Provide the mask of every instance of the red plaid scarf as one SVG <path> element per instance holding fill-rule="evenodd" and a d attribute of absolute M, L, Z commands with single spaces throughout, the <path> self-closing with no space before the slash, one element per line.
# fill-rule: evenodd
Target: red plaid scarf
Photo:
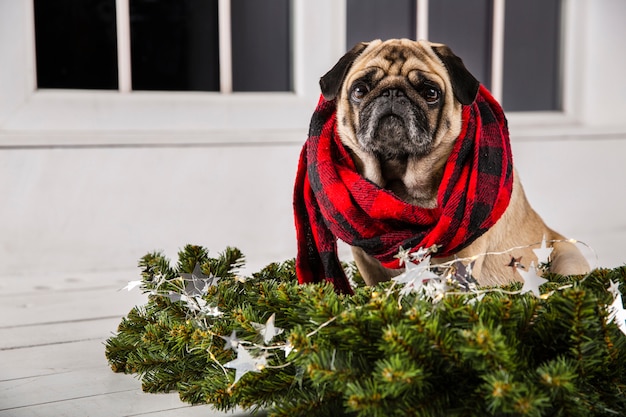
<path fill-rule="evenodd" d="M 336 102 L 321 98 L 311 120 L 309 136 L 301 152 L 294 193 L 294 206 L 298 248 L 296 270 L 299 283 L 319 282 L 324 279 L 333 283 L 338 292 L 348 293 L 352 291 L 337 255 L 337 238 L 351 245 L 360 247 L 388 268 L 400 268 L 399 261 L 395 256 L 400 247 L 413 250 L 440 245 L 437 256 L 447 256 L 457 252 L 470 244 L 495 224 L 507 208 L 512 191 L 513 175 L 512 157 L 506 120 L 500 106 L 485 87 L 481 86 L 476 101 L 462 109 L 462 129 L 444 168 L 443 178 L 438 190 L 438 208 L 428 209 L 406 203 L 389 191 L 379 187 L 359 174 L 350 155 L 341 142 L 336 130 Z"/>

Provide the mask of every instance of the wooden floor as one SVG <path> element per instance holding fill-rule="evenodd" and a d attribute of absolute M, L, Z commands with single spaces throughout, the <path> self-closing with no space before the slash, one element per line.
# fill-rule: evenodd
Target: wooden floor
<path fill-rule="evenodd" d="M 145 303 L 146 298 L 139 290 L 119 291 L 128 282 L 139 278 L 139 270 L 125 273 L 96 273 L 79 276 L 19 277 L 0 279 L 0 417 L 45 416 L 83 416 L 100 417 L 129 416 L 188 417 L 247 416 L 245 412 L 221 413 L 208 406 L 189 406 L 179 400 L 177 394 L 146 394 L 141 391 L 139 381 L 133 376 L 113 373 L 108 366 L 104 353 L 104 341 L 115 331 L 120 320 L 134 305 Z"/>
<path fill-rule="evenodd" d="M 139 269 L 123 272 L 103 272 L 80 275 L 57 274 L 46 276 L 0 277 L 0 417 L 65 416 L 115 417 L 121 416 L 190 417 L 194 416 L 213 417 L 224 416 L 239 417 L 251 415 L 240 410 L 228 413 L 219 412 L 208 406 L 189 406 L 179 400 L 177 394 L 146 394 L 141 391 L 139 381 L 133 376 L 113 373 L 108 366 L 105 356 L 104 341 L 114 333 L 120 320 L 133 306 L 145 304 L 147 298 L 137 289 L 130 292 L 121 289 L 129 282 L 140 278 Z M 623 248 L 626 241 L 626 230 L 619 230 L 609 236 L 601 236 L 596 240 L 598 253 L 606 254 L 600 266 L 623 266 Z"/>

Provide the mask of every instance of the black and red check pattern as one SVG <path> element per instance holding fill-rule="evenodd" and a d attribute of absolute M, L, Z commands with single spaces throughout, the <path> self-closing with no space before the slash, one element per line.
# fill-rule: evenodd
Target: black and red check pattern
<path fill-rule="evenodd" d="M 437 256 L 447 256 L 457 252 L 470 244 L 496 223 L 508 206 L 513 186 L 513 165 L 507 123 L 501 107 L 484 86 L 480 86 L 476 101 L 462 109 L 462 129 L 444 169 L 443 178 L 438 191 L 438 208 L 427 209 L 406 203 L 389 191 L 379 187 L 359 174 L 348 152 L 341 142 L 336 130 L 336 103 L 321 98 L 311 120 L 309 136 L 301 152 L 294 193 L 294 206 L 298 248 L 296 271 L 300 283 L 331 281 L 338 292 L 351 293 L 351 289 L 337 256 L 337 239 L 362 248 L 388 268 L 399 268 L 399 260 L 394 257 L 401 248 L 414 250 L 440 244 Z"/>

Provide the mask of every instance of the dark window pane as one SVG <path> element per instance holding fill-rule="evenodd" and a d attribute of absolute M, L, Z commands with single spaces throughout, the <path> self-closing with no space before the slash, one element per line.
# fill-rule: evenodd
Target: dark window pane
<path fill-rule="evenodd" d="M 99 89 L 118 89 L 115 0 L 34 0 L 37 82 L 38 88 Z"/>
<path fill-rule="evenodd" d="M 507 111 L 528 111 L 557 110 L 561 109 L 560 58 L 561 0 L 507 0 L 505 11 L 505 28 L 503 82 L 503 106 Z"/>
<path fill-rule="evenodd" d="M 347 49 L 359 42 L 376 39 L 405 38 L 416 39 L 416 19 L 415 0 L 347 0 Z"/>
<path fill-rule="evenodd" d="M 132 84 L 134 90 L 215 91 L 219 91 L 219 52 L 217 0 L 130 0 Z"/>
<path fill-rule="evenodd" d="M 290 0 L 231 0 L 233 91 L 291 91 L 291 54 L 290 31 Z"/>
<path fill-rule="evenodd" d="M 447 44 L 463 61 L 466 66 L 479 81 L 489 88 L 491 75 L 492 14 L 492 0 L 439 0 L 429 2 L 429 24 L 428 28 L 430 41 Z"/>

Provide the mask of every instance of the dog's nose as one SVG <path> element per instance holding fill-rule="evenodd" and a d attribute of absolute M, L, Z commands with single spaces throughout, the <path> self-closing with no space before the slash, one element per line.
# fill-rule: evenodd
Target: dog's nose
<path fill-rule="evenodd" d="M 385 97 L 403 97 L 405 96 L 404 91 L 403 91 L 400 89 L 387 89 L 389 90 L 385 90 L 381 95 Z"/>

